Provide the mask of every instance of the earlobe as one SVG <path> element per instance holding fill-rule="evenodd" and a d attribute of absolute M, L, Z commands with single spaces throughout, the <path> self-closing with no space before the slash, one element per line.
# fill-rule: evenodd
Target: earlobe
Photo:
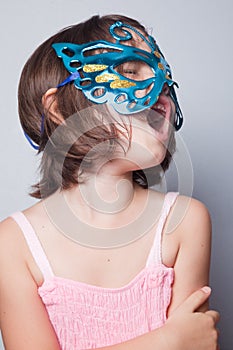
<path fill-rule="evenodd" d="M 42 103 L 44 107 L 45 110 L 48 111 L 48 115 L 51 120 L 55 123 L 59 125 L 63 123 L 64 121 L 64 119 L 60 113 L 58 113 L 57 108 L 56 96 L 57 88 L 51 88 L 46 91 L 46 92 L 42 97 Z"/>

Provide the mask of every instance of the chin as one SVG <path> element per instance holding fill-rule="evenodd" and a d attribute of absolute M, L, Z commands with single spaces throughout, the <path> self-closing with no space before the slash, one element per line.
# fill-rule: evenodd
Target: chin
<path fill-rule="evenodd" d="M 154 154 L 153 161 L 152 160 L 153 164 L 150 166 L 155 166 L 161 164 L 164 160 L 167 153 L 167 146 L 163 144 L 160 141 L 160 145 L 156 147 Z"/>
<path fill-rule="evenodd" d="M 164 151 L 158 152 L 157 152 L 151 157 L 146 159 L 146 158 L 142 161 L 140 162 L 141 166 L 136 169 L 133 170 L 136 170 L 145 169 L 154 167 L 159 165 L 164 161 L 166 154 L 166 150 L 164 147 Z"/>

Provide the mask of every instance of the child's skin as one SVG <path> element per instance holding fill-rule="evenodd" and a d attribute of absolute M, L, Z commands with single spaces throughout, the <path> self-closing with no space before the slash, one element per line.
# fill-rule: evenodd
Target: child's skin
<path fill-rule="evenodd" d="M 168 319 L 164 326 L 149 333 L 124 343 L 102 348 L 116 350 L 130 349 L 161 350 L 217 350 L 217 335 L 216 326 L 219 316 L 216 311 L 208 311 L 209 288 L 200 289 L 208 284 L 211 238 L 211 226 L 209 214 L 204 205 L 195 199 L 179 196 L 168 218 L 163 232 L 162 257 L 165 266 L 174 267 L 175 279 L 172 291 L 172 300 L 168 310 Z M 158 218 L 164 199 L 164 194 L 154 191 L 144 189 L 132 182 L 132 171 L 154 166 L 161 163 L 166 153 L 166 145 L 170 135 L 171 122 L 174 118 L 175 110 L 174 104 L 169 94 L 169 88 L 165 85 L 155 108 L 155 113 L 159 113 L 159 105 L 164 107 L 164 125 L 158 134 L 146 121 L 132 117 L 132 145 L 126 153 L 117 150 L 117 157 L 106 162 L 90 173 L 87 181 L 70 189 L 55 193 L 52 197 L 62 201 L 64 195 L 70 207 L 82 221 L 99 228 L 116 228 L 136 219 L 143 210 L 150 192 L 154 204 L 152 216 Z M 45 308 L 36 290 L 43 284 L 43 277 L 28 248 L 19 228 L 13 220 L 9 218 L 0 223 L 0 325 L 6 350 L 42 350 L 59 350 L 59 345 Z M 51 222 L 46 212 L 46 200 L 42 200 L 30 208 L 26 209 L 24 213 L 36 231 L 49 259 L 55 274 L 62 277 L 108 288 L 117 288 L 126 284 L 143 269 L 152 243 L 155 228 L 134 242 L 119 248 L 113 248 L 104 250 L 84 247 L 63 236 Z M 58 125 L 64 120 L 56 107 L 56 89 L 49 89 L 43 97 L 44 106 L 49 108 Z M 110 202 L 114 215 L 104 213 L 98 210 L 103 201 Z M 138 72 L 140 80 L 148 78 L 151 72 L 143 69 Z M 120 191 L 120 201 L 117 187 L 124 180 L 124 191 Z M 127 74 L 134 74 L 131 67 L 127 67 Z M 143 41 L 138 47 L 148 50 Z M 127 122 L 128 116 L 122 117 Z M 93 273 L 93 266 L 97 267 Z"/>

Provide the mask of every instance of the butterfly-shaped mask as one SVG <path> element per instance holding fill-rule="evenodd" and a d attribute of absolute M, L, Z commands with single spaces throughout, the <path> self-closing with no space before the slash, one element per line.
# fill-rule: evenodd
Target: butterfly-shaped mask
<path fill-rule="evenodd" d="M 116 41 L 115 43 L 103 40 L 94 41 L 82 44 L 64 43 L 54 43 L 52 46 L 56 52 L 57 56 L 61 58 L 65 67 L 71 74 L 67 79 L 58 85 L 59 88 L 73 81 L 76 88 L 80 89 L 89 100 L 97 104 L 107 103 L 113 106 L 116 111 L 121 114 L 131 114 L 139 112 L 152 107 L 157 101 L 165 83 L 170 87 L 170 93 L 176 107 L 176 117 L 174 125 L 176 130 L 180 129 L 183 121 L 182 114 L 177 99 L 174 88 L 176 82 L 172 80 L 172 76 L 170 68 L 158 46 L 152 36 L 146 37 L 135 28 L 119 21 L 110 26 L 109 30 L 112 37 Z M 148 47 L 148 51 L 140 48 L 122 43 L 126 43 L 133 38 L 132 32 L 136 34 Z M 122 35 L 118 34 L 121 30 Z"/>

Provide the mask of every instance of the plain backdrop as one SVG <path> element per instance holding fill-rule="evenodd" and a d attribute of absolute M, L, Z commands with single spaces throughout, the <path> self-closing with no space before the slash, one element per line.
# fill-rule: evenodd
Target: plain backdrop
<path fill-rule="evenodd" d="M 181 0 L 147 0 L 143 1 L 123 0 L 114 1 L 104 0 L 93 1 L 79 0 L 42 0 L 38 1 L 26 0 L 9 0 L 0 2 L 1 43 L 0 68 L 0 116 L 1 120 L 0 157 L 1 162 L 0 181 L 0 220 L 17 210 L 21 210 L 36 202 L 28 196 L 30 185 L 36 181 L 38 161 L 35 153 L 24 138 L 17 116 L 17 86 L 21 70 L 25 62 L 34 49 L 43 41 L 61 28 L 88 18 L 95 14 L 119 13 L 136 18 L 152 31 L 173 69 L 173 75 L 180 85 L 178 94 L 185 118 L 185 122 L 179 136 L 186 148 L 186 163 L 192 166 L 194 179 L 188 170 L 185 178 L 189 186 L 180 186 L 176 178 L 176 167 L 170 170 L 166 186 L 175 190 L 179 189 L 181 193 L 190 195 L 190 184 L 193 184 L 192 195 L 202 201 L 208 207 L 212 217 L 213 229 L 211 276 L 211 285 L 213 289 L 211 306 L 221 311 L 221 321 L 219 325 L 221 333 L 221 350 L 233 350 L 232 334 L 233 316 L 232 296 L 233 292 L 232 266 L 233 228 L 232 149 L 233 115 L 232 109 L 233 53 L 232 43 L 233 25 L 232 17 L 233 9 L 233 0 L 197 0 L 193 1 Z M 177 158 L 179 163 L 178 170 L 183 167 L 183 174 L 186 167 L 184 157 L 178 146 Z"/>

